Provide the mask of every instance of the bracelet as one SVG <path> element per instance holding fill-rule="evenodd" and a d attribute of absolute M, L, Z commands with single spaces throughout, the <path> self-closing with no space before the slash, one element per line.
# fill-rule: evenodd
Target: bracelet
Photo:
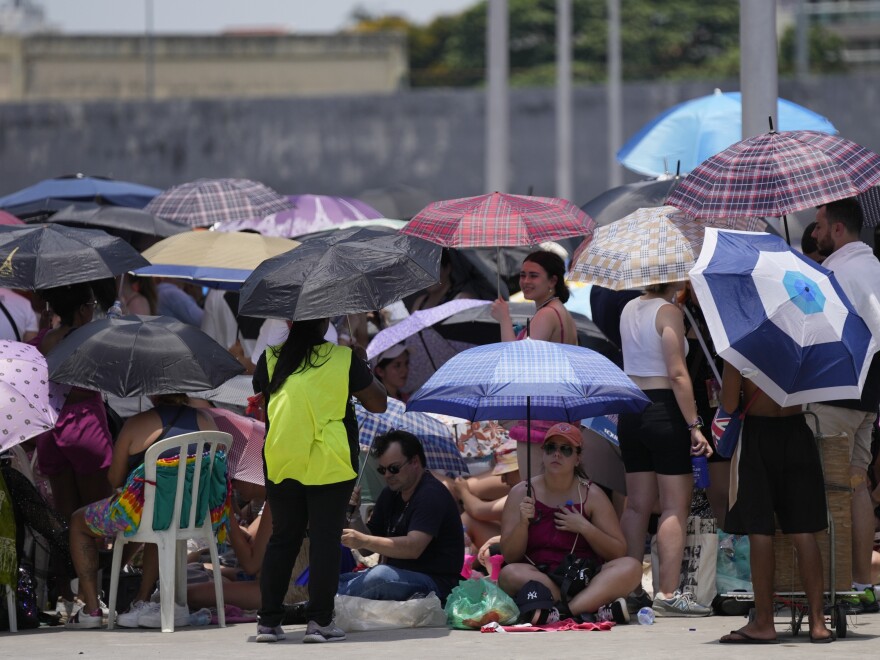
<path fill-rule="evenodd" d="M 704 423 L 701 417 L 697 416 L 695 420 L 687 427 L 689 431 L 696 429 L 703 428 Z"/>

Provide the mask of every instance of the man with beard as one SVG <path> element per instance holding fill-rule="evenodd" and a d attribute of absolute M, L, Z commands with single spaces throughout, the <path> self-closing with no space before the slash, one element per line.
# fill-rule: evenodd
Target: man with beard
<path fill-rule="evenodd" d="M 385 478 L 386 486 L 379 496 L 369 521 L 365 526 L 358 513 L 352 521 L 352 528 L 344 529 L 340 540 L 345 547 L 379 553 L 382 557 L 381 563 L 365 571 L 340 575 L 338 594 L 380 600 L 404 601 L 418 594 L 426 595 L 433 591 L 442 601 L 458 583 L 464 555 L 464 537 L 458 506 L 447 488 L 427 470 L 424 450 L 418 438 L 410 433 L 396 430 L 375 438 L 371 452 L 378 463 L 377 471 Z M 359 489 L 355 489 L 350 504 L 359 512 L 360 496 Z"/>
<path fill-rule="evenodd" d="M 853 588 L 861 595 L 847 599 L 850 613 L 879 612 L 880 608 L 871 585 L 871 562 L 874 527 L 873 509 L 867 483 L 867 469 L 871 461 L 871 435 L 880 404 L 880 356 L 878 352 L 873 358 L 860 399 L 834 401 L 810 405 L 810 410 L 818 414 L 820 430 L 826 435 L 845 433 L 849 441 L 850 455 L 850 481 L 852 489 L 852 550 Z M 822 265 L 832 271 L 847 297 L 868 326 L 876 340 L 880 341 L 880 264 L 869 246 L 859 239 L 864 219 L 861 207 L 856 198 L 847 198 L 818 207 L 813 235 L 820 253 L 827 256 Z"/>

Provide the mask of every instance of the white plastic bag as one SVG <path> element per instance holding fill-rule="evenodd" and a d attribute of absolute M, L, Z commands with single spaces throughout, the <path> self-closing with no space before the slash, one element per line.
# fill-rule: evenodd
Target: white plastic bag
<path fill-rule="evenodd" d="M 445 627 L 447 617 L 437 596 L 432 591 L 427 597 L 401 601 L 382 601 L 350 596 L 336 595 L 335 600 L 335 623 L 346 632 L 418 627 Z"/>

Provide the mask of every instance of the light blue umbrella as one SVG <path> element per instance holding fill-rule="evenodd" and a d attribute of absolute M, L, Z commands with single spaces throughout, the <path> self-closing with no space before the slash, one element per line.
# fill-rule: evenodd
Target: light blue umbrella
<path fill-rule="evenodd" d="M 831 272 L 792 250 L 780 237 L 762 233 L 730 231 L 707 227 L 700 256 L 690 274 L 690 279 L 699 300 L 718 354 L 750 379 L 780 405 L 787 406 L 830 400 L 859 398 L 872 358 L 878 347 L 866 323 L 857 314 Z"/>
<path fill-rule="evenodd" d="M 611 361 L 590 349 L 538 340 L 525 339 L 517 342 L 504 342 L 476 347 L 459 353 L 442 366 L 410 399 L 407 406 L 408 410 L 442 413 L 475 421 L 494 419 L 526 419 L 528 428 L 531 419 L 568 421 L 578 423 L 581 419 L 610 413 L 639 412 L 650 402 L 637 386 Z M 527 463 L 527 480 L 531 477 L 530 459 Z"/>
<path fill-rule="evenodd" d="M 737 92 L 722 93 L 717 88 L 713 94 L 681 103 L 658 115 L 633 136 L 617 153 L 618 161 L 632 171 L 649 176 L 661 176 L 667 173 L 667 165 L 675 170 L 678 162 L 681 175 L 688 173 L 703 161 L 742 139 L 742 111 L 741 94 Z M 836 134 L 837 130 L 827 118 L 799 105 L 784 99 L 778 99 L 777 113 L 779 126 L 774 128 L 781 131 L 808 130 Z"/>

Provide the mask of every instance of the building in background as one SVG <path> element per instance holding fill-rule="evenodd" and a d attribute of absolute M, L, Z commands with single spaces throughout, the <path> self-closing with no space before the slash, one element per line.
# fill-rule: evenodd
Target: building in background
<path fill-rule="evenodd" d="M 0 102 L 110 99 L 239 98 L 371 94 L 397 91 L 406 80 L 408 70 L 406 36 L 401 33 L 307 35 L 279 34 L 274 29 L 207 35 L 120 36 L 49 34 L 38 33 L 0 34 Z M 21 1 L 16 8 L 22 11 L 30 5 Z"/>
<path fill-rule="evenodd" d="M 822 27 L 841 38 L 844 43 L 842 55 L 844 61 L 851 70 L 860 70 L 875 69 L 880 65 L 880 0 L 778 0 L 778 24 L 780 32 L 797 21 L 797 12 L 802 10 L 807 13 L 809 25 Z"/>

